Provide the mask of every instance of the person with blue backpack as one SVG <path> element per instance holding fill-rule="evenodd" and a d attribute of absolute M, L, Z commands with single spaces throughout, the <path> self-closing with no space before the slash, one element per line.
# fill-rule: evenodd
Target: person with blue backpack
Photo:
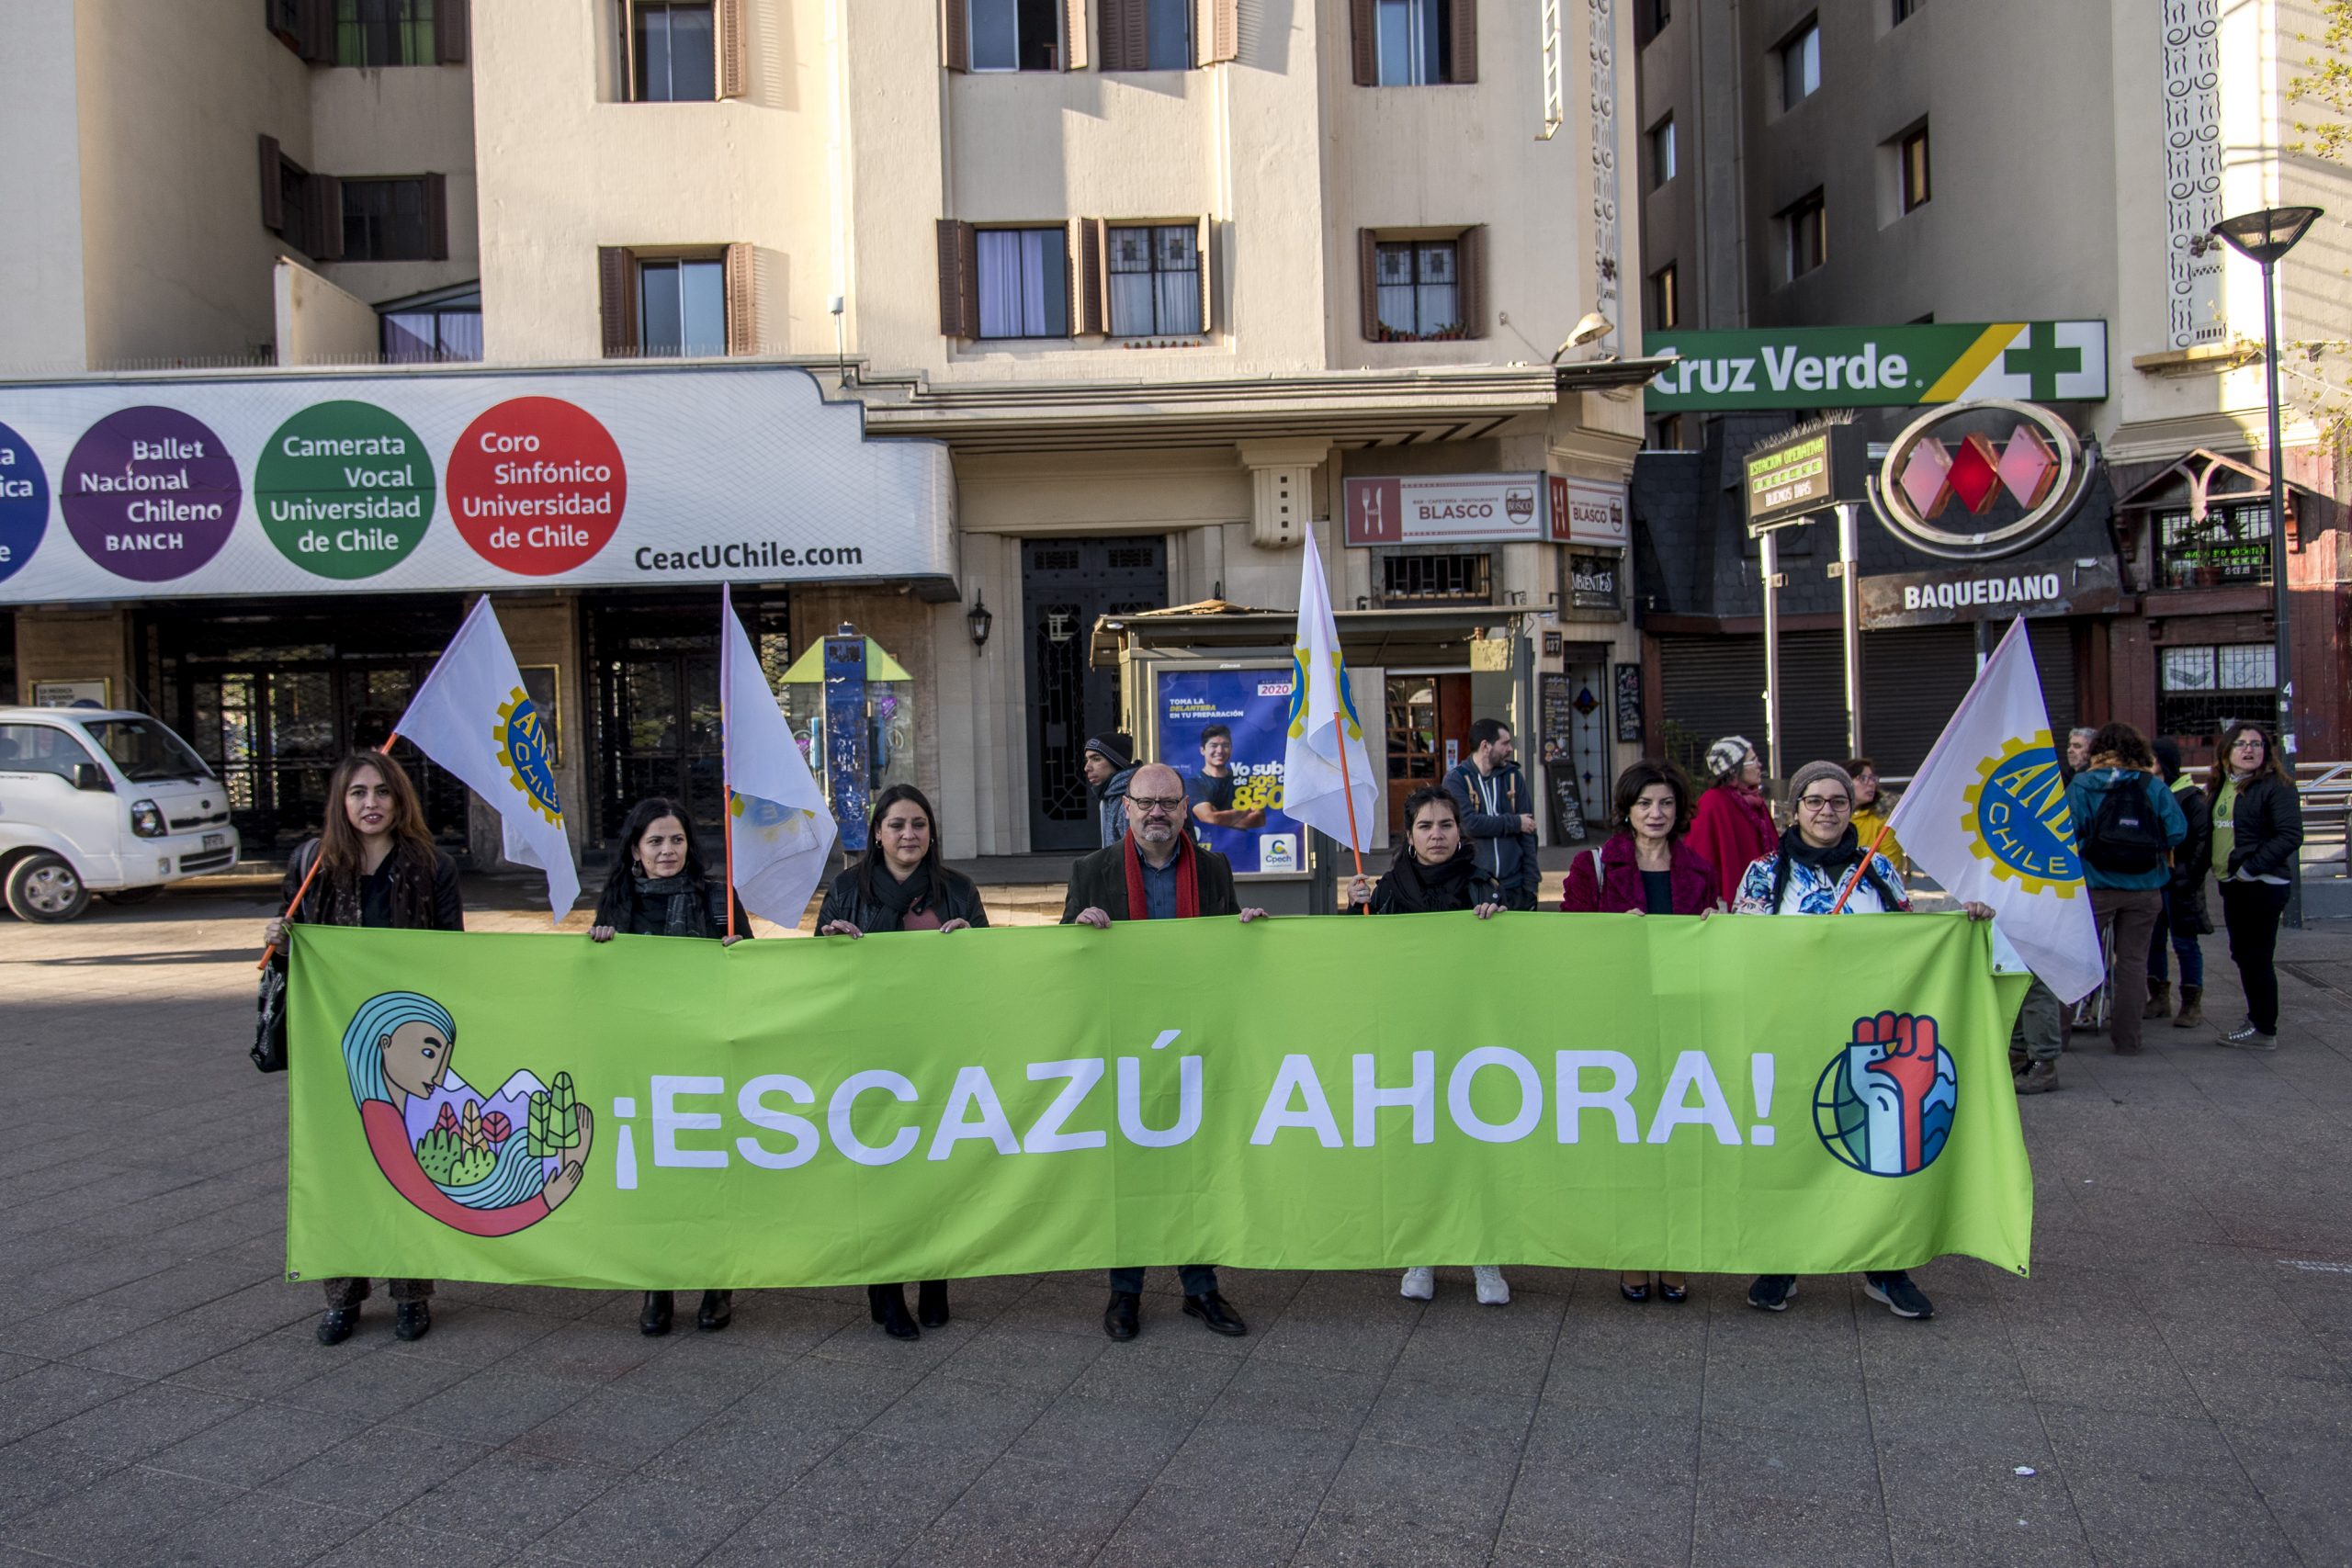
<path fill-rule="evenodd" d="M 2170 876 L 2171 852 L 2187 838 L 2187 821 L 2172 793 L 2156 774 L 2156 759 L 2146 739 L 2130 724 L 2116 722 L 2101 727 L 2090 743 L 2088 763 L 2067 786 L 2066 801 L 2096 917 L 2103 933 L 2111 932 L 2109 1035 L 2114 1053 L 2133 1055 L 2143 1049 L 2143 1021 L 2148 998 L 2150 945 Z"/>

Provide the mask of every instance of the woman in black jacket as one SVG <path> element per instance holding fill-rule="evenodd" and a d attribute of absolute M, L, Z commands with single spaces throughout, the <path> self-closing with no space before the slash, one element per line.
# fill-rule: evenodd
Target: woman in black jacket
<path fill-rule="evenodd" d="M 456 863 L 434 844 L 414 785 L 396 761 L 380 751 L 347 755 L 331 774 L 326 790 L 327 807 L 320 836 L 296 848 L 279 893 L 294 921 L 375 928 L 463 931 L 463 912 Z M 321 1344 L 336 1345 L 350 1337 L 371 1284 L 368 1279 L 332 1278 L 322 1280 L 327 1308 L 316 1330 Z M 395 1305 L 395 1337 L 404 1342 L 422 1338 L 430 1329 L 431 1279 L 390 1279 L 386 1283 Z M 270 921 L 264 935 L 269 947 L 282 947 L 286 918 Z"/>
<path fill-rule="evenodd" d="M 870 934 L 920 931 L 955 931 L 989 924 L 975 883 L 944 865 L 934 825 L 936 818 L 925 795 L 910 784 L 895 784 L 882 792 L 872 807 L 866 852 L 835 877 L 819 911 L 817 935 L 858 938 Z M 868 1286 L 870 1316 L 893 1337 L 914 1340 L 924 1327 L 938 1328 L 951 1321 L 944 1280 L 921 1282 L 916 1318 L 908 1315 L 903 1283 Z"/>
<path fill-rule="evenodd" d="M 728 946 L 751 935 L 748 915 L 734 902 L 733 934 L 729 935 L 729 902 L 733 895 L 722 877 L 710 876 L 699 856 L 688 811 L 675 800 L 656 796 L 638 802 L 626 819 L 618 840 L 624 847 L 601 891 L 589 936 L 602 944 L 618 934 L 716 939 Z M 674 1292 L 664 1290 L 645 1292 L 639 1326 L 649 1337 L 667 1335 L 674 1320 Z M 724 1329 L 731 1320 L 731 1290 L 705 1289 L 696 1316 L 697 1327 L 707 1332 Z"/>
<path fill-rule="evenodd" d="M 2233 725 L 2207 786 L 2211 804 L 2211 863 L 2218 880 L 2233 958 L 2238 968 L 2248 1008 L 2245 1022 L 2221 1036 L 2221 1044 L 2266 1052 L 2277 1047 L 2278 993 L 2273 961 L 2278 923 L 2286 904 L 2303 834 L 2299 795 L 2293 781 L 2281 765 L 2267 731 L 2256 723 Z"/>

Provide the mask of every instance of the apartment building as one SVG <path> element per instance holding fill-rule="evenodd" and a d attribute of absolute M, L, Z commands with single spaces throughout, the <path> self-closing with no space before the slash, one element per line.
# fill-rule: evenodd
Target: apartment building
<path fill-rule="evenodd" d="M 2207 236 L 2223 216 L 2298 203 L 2330 213 L 2278 267 L 2285 382 L 2288 537 L 2300 721 L 2306 755 L 2342 758 L 2352 742 L 2352 653 L 2344 633 L 2352 569 L 2338 423 L 2352 323 L 2343 217 L 2352 210 L 2352 171 L 2311 151 L 2301 123 L 2330 119 L 2324 106 L 2291 96 L 2326 28 L 2311 0 L 2112 0 L 2054 6 L 2022 0 L 1642 0 L 1637 10 L 1642 246 L 1649 346 L 1800 342 L 1807 329 L 1845 329 L 1894 352 L 1943 325 L 2027 322 L 1973 391 L 2046 406 L 2085 445 L 2092 478 L 2065 520 L 2025 554 L 1962 563 L 1921 553 L 1894 525 L 1865 522 L 1860 567 L 1865 580 L 1950 585 L 2064 561 L 2070 591 L 2027 606 L 2054 724 L 2126 719 L 2201 758 L 2222 719 L 2275 712 L 2260 269 Z M 1755 551 L 1722 491 L 1753 443 L 1857 397 L 1661 396 L 1652 392 L 1636 526 L 1664 570 L 1644 586 L 1658 711 L 1682 733 L 1762 722 L 1753 662 L 1762 604 Z M 1971 675 L 1976 628 L 1968 615 L 1883 625 L 1864 636 L 1866 747 L 1907 773 Z M 1837 750 L 1845 734 L 1835 539 L 1821 526 L 1798 531 L 1782 595 L 1791 759 Z M 1877 451 L 1931 409 L 1924 398 L 1856 411 Z M 1997 445 L 2017 420 L 1947 424 L 1937 452 L 1978 434 Z M 1983 516 L 2007 515 L 1996 486 Z M 2015 605 L 1974 611 L 2004 622 Z"/>
<path fill-rule="evenodd" d="M 1507 716 L 1569 785 L 1544 832 L 1576 832 L 1638 739 L 1616 697 L 1637 646 L 1624 592 L 1625 490 L 1642 435 L 1634 233 L 1615 219 L 1634 133 L 1616 106 L 1633 22 L 1623 6 L 1486 0 L 187 0 L 162 29 L 125 0 L 34 0 L 40 22 L 1 118 L 48 142 L 76 125 L 79 172 L 15 171 L 11 207 L 39 210 L 45 238 L 0 240 L 0 437 L 43 468 L 65 521 L 0 572 L 22 694 L 101 680 L 153 706 L 249 779 L 247 836 L 291 841 L 325 761 L 388 720 L 476 592 L 486 591 L 566 737 L 558 773 L 575 829 L 593 848 L 639 793 L 677 793 L 717 819 L 714 605 L 723 580 L 778 675 L 850 625 L 904 678 L 875 746 L 936 799 L 953 854 L 1089 847 L 1080 748 L 1090 733 L 1158 730 L 1154 684 L 1095 629 L 1102 617 L 1220 601 L 1194 639 L 1145 618 L 1155 657 L 1285 667 L 1303 544 L 1314 525 L 1364 698 L 1378 694 L 1394 799 L 1442 770 L 1475 715 Z M 204 564 L 175 573 L 94 547 L 68 502 L 81 442 L 156 407 L 220 426 L 221 487 L 243 487 Z M 281 539 L 279 498 L 313 481 L 264 471 L 298 419 L 305 453 L 407 440 L 420 465 L 379 475 L 384 526 L 344 547 Z M 500 541 L 494 510 L 539 482 L 575 488 L 543 542 Z M 96 215 L 140 211 L 140 245 L 119 246 Z M 213 367 L 129 379 L 165 357 Z M 461 796 L 440 796 L 447 829 L 463 837 Z"/>

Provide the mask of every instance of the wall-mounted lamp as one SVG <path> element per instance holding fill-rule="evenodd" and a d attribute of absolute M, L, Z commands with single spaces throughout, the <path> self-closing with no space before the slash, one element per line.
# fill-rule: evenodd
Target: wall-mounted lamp
<path fill-rule="evenodd" d="M 1367 595 L 1358 595 L 1356 601 L 1355 608 L 1359 611 L 1368 610 L 1369 605 L 1369 600 Z"/>
<path fill-rule="evenodd" d="M 968 630 L 977 654 L 985 648 L 989 637 L 993 619 L 992 614 L 985 605 L 984 593 L 976 593 L 976 599 L 967 616 Z"/>

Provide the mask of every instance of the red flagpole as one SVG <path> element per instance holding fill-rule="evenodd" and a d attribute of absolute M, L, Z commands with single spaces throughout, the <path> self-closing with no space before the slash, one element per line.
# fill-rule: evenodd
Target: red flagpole
<path fill-rule="evenodd" d="M 1363 874 L 1358 840 L 1360 836 L 1352 802 L 1352 792 L 1348 771 L 1346 748 L 1347 744 L 1346 723 L 1348 716 L 1346 693 L 1342 685 L 1340 711 L 1336 716 L 1334 728 L 1338 749 L 1351 836 L 1350 846 L 1354 864 L 1354 875 L 1360 879 Z M 1344 682 L 1344 674 L 1337 677 Z"/>
<path fill-rule="evenodd" d="M 302 902 L 322 863 L 322 852 L 315 857 L 281 919 L 290 922 Z M 376 750 L 379 755 L 388 755 L 390 747 L 397 739 L 397 730 L 389 734 L 385 739 Z M 277 950 L 274 943 L 266 946 L 265 953 L 256 965 L 257 970 L 266 967 Z"/>

